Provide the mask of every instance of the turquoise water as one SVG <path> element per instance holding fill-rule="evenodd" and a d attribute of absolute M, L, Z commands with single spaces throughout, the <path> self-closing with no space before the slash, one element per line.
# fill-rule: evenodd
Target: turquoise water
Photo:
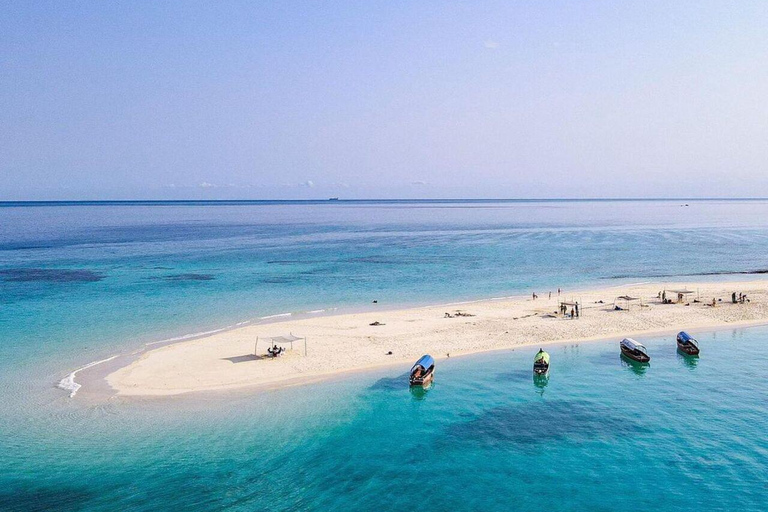
<path fill-rule="evenodd" d="M 185 510 L 406 510 L 419 500 L 428 500 L 433 510 L 558 510 L 763 511 L 768 507 L 767 356 L 764 350 L 768 328 L 699 334 L 703 353 L 698 360 L 677 355 L 672 337 L 644 340 L 653 358 L 648 368 L 635 367 L 620 357 L 617 342 L 551 346 L 552 368 L 547 384 L 534 382 L 530 366 L 537 347 L 442 362 L 433 388 L 421 395 L 409 392 L 403 367 L 307 387 L 255 395 L 211 396 L 196 400 L 129 402 L 116 401 L 47 414 L 27 433 L 2 439 L 6 470 L 0 478 L 0 508 L 15 510 L 149 510 L 178 508 Z"/>
<path fill-rule="evenodd" d="M 767 506 L 766 383 L 765 329 L 701 334 L 703 356 L 696 362 L 679 357 L 670 339 L 646 340 L 654 361 L 644 371 L 621 362 L 616 343 L 553 347 L 553 372 L 545 388 L 533 384 L 530 365 L 535 350 L 441 362 L 436 386 L 423 397 L 413 397 L 403 385 L 403 368 L 361 375 L 313 387 L 261 393 L 144 401 L 100 400 L 82 394 L 72 399 L 54 385 L 73 370 L 89 362 L 140 348 L 143 343 L 217 328 L 278 313 L 351 308 L 388 307 L 652 280 L 736 279 L 768 267 L 768 201 L 685 201 L 598 202 L 346 202 L 322 203 L 1 205 L 0 210 L 0 393 L 0 510 L 155 510 L 159 508 L 255 510 L 406 509 L 426 492 L 433 510 L 531 510 L 545 507 L 561 510 L 766 510 Z"/>

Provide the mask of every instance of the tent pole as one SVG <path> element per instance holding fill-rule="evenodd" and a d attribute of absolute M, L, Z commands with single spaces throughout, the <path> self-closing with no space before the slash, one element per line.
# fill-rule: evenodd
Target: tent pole
<path fill-rule="evenodd" d="M 306 357 L 307 353 L 307 339 L 305 336 L 304 340 L 305 350 L 305 354 L 304 354 Z"/>

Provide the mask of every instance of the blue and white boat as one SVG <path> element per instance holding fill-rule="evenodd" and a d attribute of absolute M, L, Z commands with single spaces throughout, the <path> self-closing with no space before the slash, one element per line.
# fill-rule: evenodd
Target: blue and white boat
<path fill-rule="evenodd" d="M 421 357 L 413 366 L 410 371 L 409 380 L 411 386 L 426 386 L 433 380 L 435 363 L 433 357 L 427 354 Z"/>
<path fill-rule="evenodd" d="M 621 352 L 625 356 L 637 362 L 646 363 L 650 361 L 650 356 L 648 355 L 646 347 L 635 340 L 631 338 L 624 338 L 620 343 Z"/>
<path fill-rule="evenodd" d="M 687 355 L 699 355 L 700 350 L 698 345 L 698 341 L 690 335 L 684 331 L 682 331 L 677 334 L 677 345 L 679 350 Z"/>

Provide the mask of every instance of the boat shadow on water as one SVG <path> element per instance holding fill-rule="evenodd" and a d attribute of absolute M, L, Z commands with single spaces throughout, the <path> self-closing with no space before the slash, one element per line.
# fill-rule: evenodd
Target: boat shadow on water
<path fill-rule="evenodd" d="M 413 399 L 419 401 L 424 400 L 427 396 L 428 392 L 433 389 L 435 385 L 433 380 L 432 382 L 425 386 L 412 386 L 408 389 Z"/>
<path fill-rule="evenodd" d="M 549 382 L 549 373 L 540 375 L 533 373 L 533 382 L 534 386 L 540 389 L 545 389 Z"/>
<path fill-rule="evenodd" d="M 545 389 L 549 382 L 549 371 L 545 374 L 533 374 L 533 383 L 536 389 L 537 393 L 543 396 Z"/>
<path fill-rule="evenodd" d="M 629 358 L 623 354 L 619 355 L 622 367 L 626 368 L 630 370 L 634 373 L 639 376 L 643 376 L 647 371 L 650 367 L 650 362 L 639 362 Z"/>
<path fill-rule="evenodd" d="M 676 353 L 677 359 L 681 364 L 690 370 L 696 369 L 699 362 L 699 356 L 687 354 L 679 349 L 677 349 Z"/>

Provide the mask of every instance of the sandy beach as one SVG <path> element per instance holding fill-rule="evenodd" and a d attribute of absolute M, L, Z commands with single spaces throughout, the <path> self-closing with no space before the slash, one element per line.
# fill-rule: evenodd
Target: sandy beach
<path fill-rule="evenodd" d="M 565 291 L 558 297 L 557 290 L 540 290 L 535 301 L 531 296 L 478 301 L 470 303 L 319 317 L 248 326 L 148 351 L 139 359 L 107 376 L 107 382 L 118 395 L 154 396 L 270 385 L 279 386 L 306 382 L 345 372 L 386 365 L 402 364 L 405 371 L 421 354 L 428 353 L 439 359 L 486 351 L 566 341 L 575 342 L 687 330 L 693 332 L 726 326 L 755 325 L 768 322 L 768 280 L 710 283 L 650 283 L 584 291 Z M 307 338 L 307 355 L 302 340 L 295 343 L 294 349 L 277 358 L 268 357 L 266 337 L 289 334 Z M 570 318 L 571 305 L 564 316 L 558 311 L 560 301 L 580 302 L 579 318 Z M 677 302 L 677 290 L 690 290 L 681 303 L 663 304 L 657 294 L 665 289 L 667 298 Z M 746 294 L 749 300 L 744 303 L 731 304 L 732 292 Z M 639 300 L 624 301 L 620 296 L 629 296 Z M 255 354 L 257 338 L 262 339 Z"/>

